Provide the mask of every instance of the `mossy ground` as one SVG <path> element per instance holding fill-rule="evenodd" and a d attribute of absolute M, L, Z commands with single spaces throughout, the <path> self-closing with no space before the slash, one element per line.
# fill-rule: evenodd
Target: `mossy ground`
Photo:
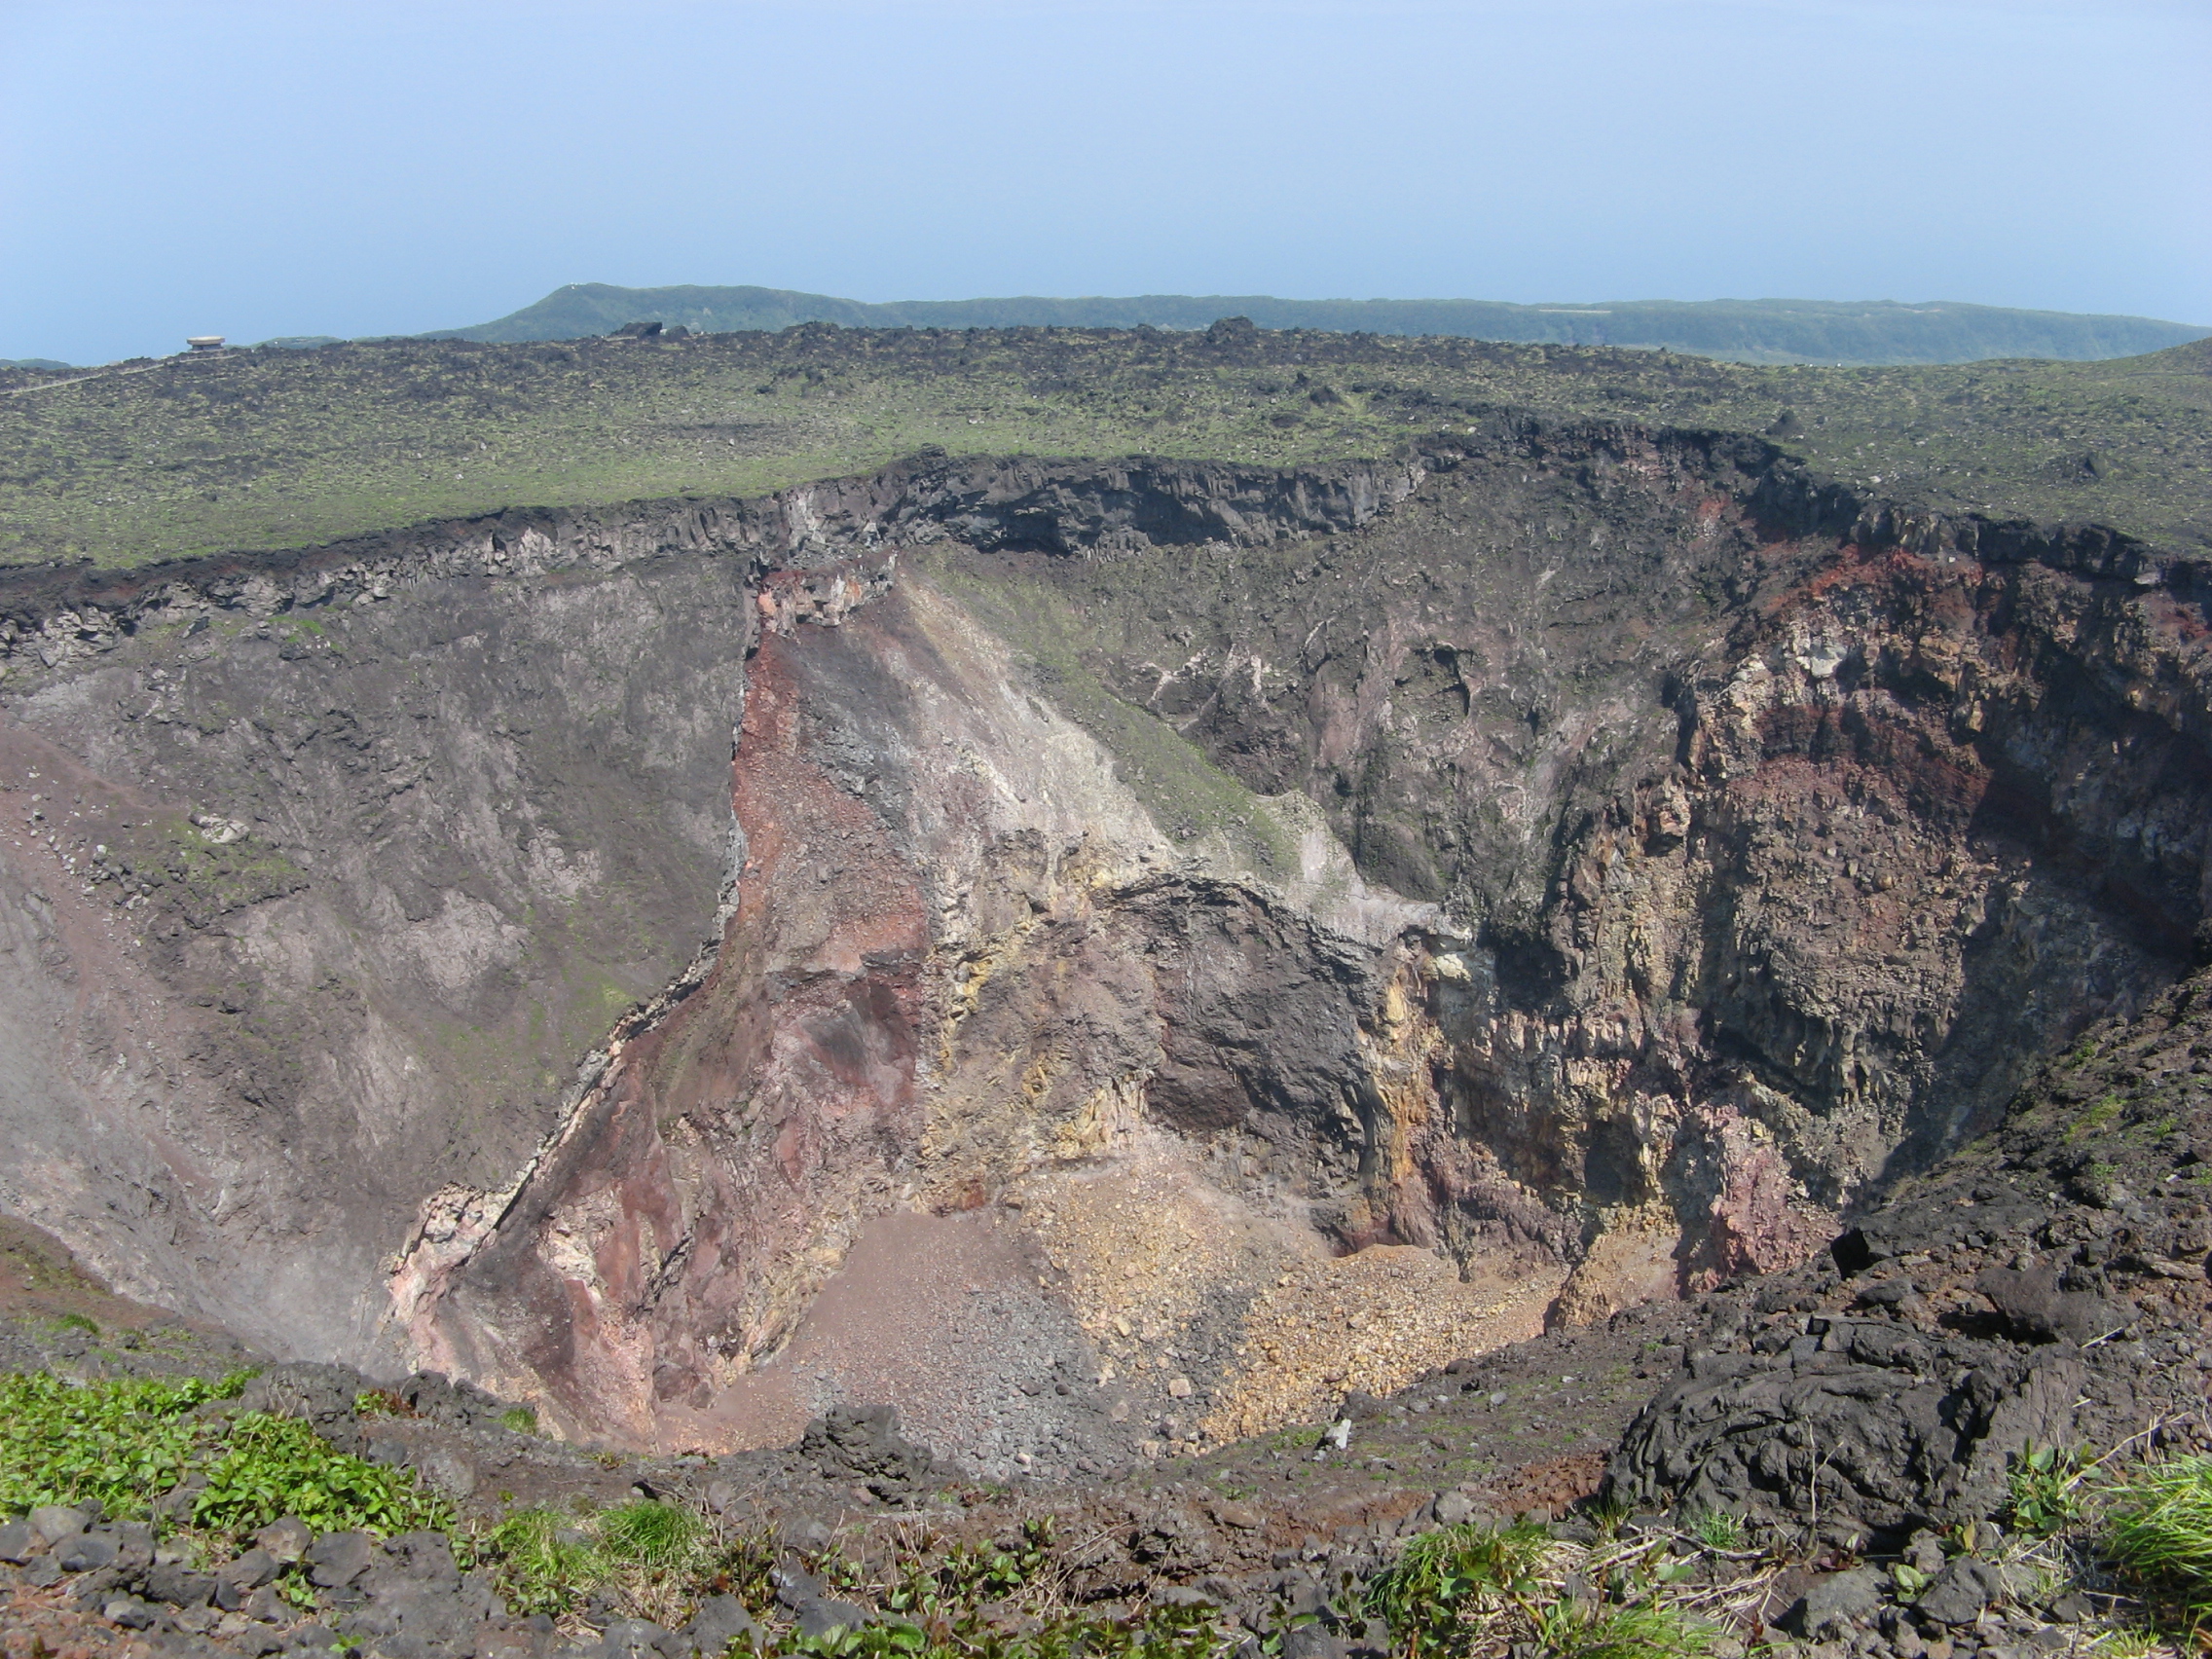
<path fill-rule="evenodd" d="M 1820 471 L 1895 499 L 2001 516 L 2095 522 L 2176 546 L 2212 541 L 2205 461 L 2212 453 L 2212 350 L 2203 342 L 2134 359 L 1843 369 L 1743 365 L 1656 351 L 1295 332 L 1241 337 L 1071 329 L 873 331 L 813 325 L 785 332 L 493 346 L 458 341 L 382 343 L 144 361 L 78 378 L 13 371 L 0 375 L 0 563 L 85 559 L 111 567 L 203 553 L 297 546 L 512 506 L 566 506 L 680 496 L 744 496 L 874 467 L 929 444 L 958 455 L 1218 458 L 1279 465 L 1385 455 L 1412 439 L 1508 411 L 1766 433 Z"/>

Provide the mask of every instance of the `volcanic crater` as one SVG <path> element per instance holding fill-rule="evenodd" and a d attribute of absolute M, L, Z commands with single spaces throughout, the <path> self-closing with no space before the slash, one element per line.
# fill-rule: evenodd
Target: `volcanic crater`
<path fill-rule="evenodd" d="M 2207 951 L 2212 698 L 2202 568 L 2104 531 L 1992 526 L 1825 485 L 1757 438 L 1512 419 L 1380 461 L 1279 469 L 1216 462 L 914 460 L 765 498 L 496 515 L 292 553 L 0 575 L 0 943 L 2 1204 L 50 1228 L 125 1294 L 215 1322 L 269 1353 L 470 1381 L 579 1441 L 665 1452 L 780 1446 L 836 1402 L 894 1403 L 907 1434 L 989 1477 L 1102 1470 L 1263 1433 L 1515 1341 L 1804 1264 L 1866 1202 L 1987 1130 L 2041 1059 L 2151 1003 Z"/>

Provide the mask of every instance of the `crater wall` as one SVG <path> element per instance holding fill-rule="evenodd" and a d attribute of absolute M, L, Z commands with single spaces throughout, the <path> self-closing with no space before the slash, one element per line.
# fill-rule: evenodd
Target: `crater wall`
<path fill-rule="evenodd" d="M 130 1292 L 203 1312 L 277 1351 L 443 1367 L 534 1401 L 569 1434 L 683 1445 L 760 1442 L 847 1387 L 812 1310 L 870 1306 L 839 1271 L 883 1217 L 971 1217 L 942 1248 L 992 1263 L 967 1342 L 1010 1355 L 989 1387 L 1069 1367 L 1122 1378 L 1122 1416 L 1092 1424 L 1023 1408 L 944 1418 L 947 1446 L 985 1467 L 1072 1461 L 1250 1430 L 1485 1343 L 1802 1258 L 1862 1194 L 1976 1132 L 2032 1064 L 2099 1014 L 2132 1010 L 2202 951 L 2212 699 L 2194 570 L 2101 533 L 1947 524 L 1820 488 L 1742 440 L 1509 424 L 1393 461 L 1301 475 L 1198 463 L 913 463 L 756 502 L 659 503 L 617 515 L 512 515 L 363 544 L 110 576 L 18 573 L 0 596 L 0 922 L 8 1207 L 52 1229 Z"/>

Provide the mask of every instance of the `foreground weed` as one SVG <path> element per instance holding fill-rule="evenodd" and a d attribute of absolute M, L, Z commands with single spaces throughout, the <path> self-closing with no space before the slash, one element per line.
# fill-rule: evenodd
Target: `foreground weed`
<path fill-rule="evenodd" d="M 2152 1659 L 2156 1655 L 2171 1653 L 2173 1649 L 2167 1646 L 2161 1637 L 2154 1631 L 2129 1627 L 2108 1631 L 2095 1640 L 2091 1651 L 2101 1659 Z"/>
<path fill-rule="evenodd" d="M 2047 1537 L 2064 1530 L 2081 1520 L 2084 1509 L 2082 1488 L 2088 1464 L 2081 1454 L 2052 1446 L 2037 1446 L 2030 1441 L 2009 1472 L 2009 1517 L 2015 1530 L 2036 1537 Z"/>
<path fill-rule="evenodd" d="M 1205 1607 L 1159 1608 L 1141 1618 L 1118 1621 L 1072 1615 L 1048 1620 L 1033 1634 L 1010 1640 L 968 1620 L 955 1628 L 939 1620 L 921 1624 L 894 1618 L 858 1629 L 840 1629 L 818 1638 L 788 1637 L 768 1650 L 779 1659 L 1217 1659 L 1222 1647 Z"/>
<path fill-rule="evenodd" d="M 1369 1590 L 1366 1604 L 1387 1622 L 1416 1659 L 1457 1654 L 1466 1650 L 1480 1616 L 1497 1611 L 1508 1600 L 1532 1594 L 1534 1577 L 1553 1545 L 1544 1527 L 1524 1522 L 1505 1527 L 1456 1526 L 1420 1535 Z"/>
<path fill-rule="evenodd" d="M 756 1615 L 763 1613 L 774 1602 L 773 1570 L 779 1551 L 773 1535 L 756 1532 L 720 1537 L 706 1551 L 699 1578 L 704 1593 L 734 1596 Z"/>
<path fill-rule="evenodd" d="M 890 1610 L 912 1614 L 953 1615 L 981 1604 L 1011 1599 L 1047 1576 L 1051 1570 L 1052 1525 L 1049 1518 L 1026 1523 L 1018 1545 L 1011 1550 L 961 1545 L 934 1560 L 917 1553 L 904 1564 L 900 1582 L 884 1599 Z"/>

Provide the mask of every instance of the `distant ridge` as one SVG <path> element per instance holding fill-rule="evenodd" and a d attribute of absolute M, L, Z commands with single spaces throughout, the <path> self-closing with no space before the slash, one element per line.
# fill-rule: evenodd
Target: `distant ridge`
<path fill-rule="evenodd" d="M 1035 297 L 870 304 L 830 296 L 754 286 L 632 288 L 590 283 L 567 285 L 502 319 L 426 336 L 491 342 L 549 341 L 608 333 L 632 320 L 650 320 L 698 332 L 771 331 L 816 320 L 857 327 L 972 327 L 1051 326 L 1199 329 L 1224 316 L 1244 315 L 1263 327 L 1664 349 L 1751 363 L 1939 363 L 2008 357 L 2083 360 L 2141 354 L 2212 335 L 2212 329 L 2139 317 L 2017 310 L 1946 302 L 1759 300 L 1598 302 L 1534 306 L 1468 300 L 1287 300 L 1265 296 L 1148 296 L 1064 299 Z"/>

